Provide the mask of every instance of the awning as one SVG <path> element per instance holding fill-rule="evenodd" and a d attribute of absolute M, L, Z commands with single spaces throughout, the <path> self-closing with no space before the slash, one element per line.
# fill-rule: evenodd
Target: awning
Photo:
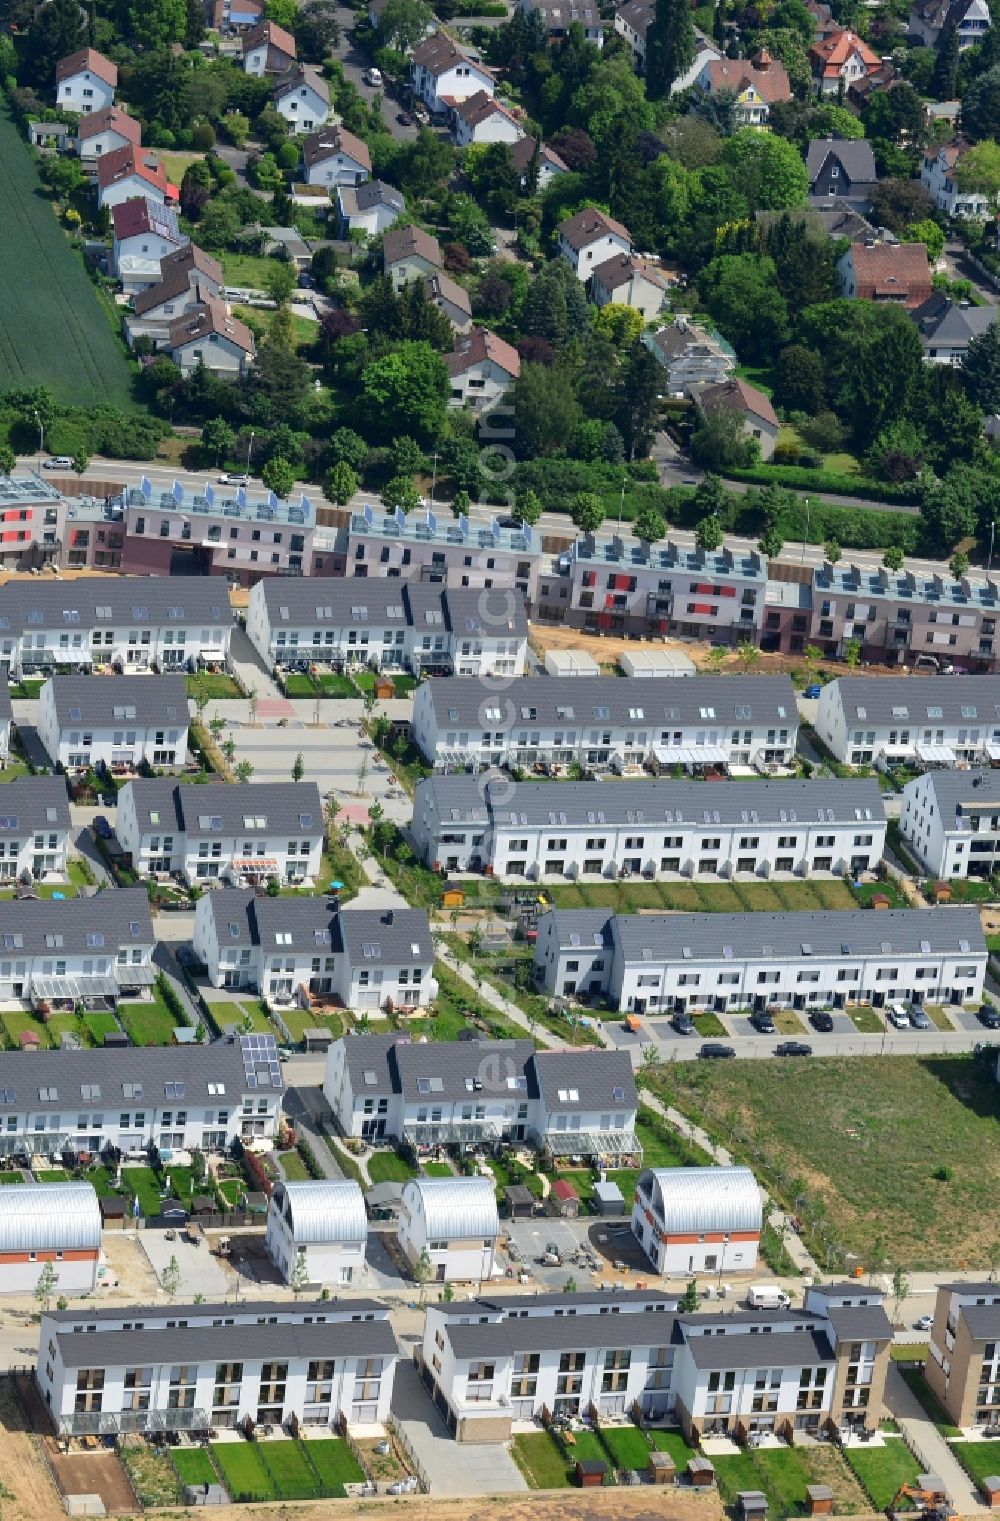
<path fill-rule="evenodd" d="M 1000 762 L 1000 745 L 988 743 L 984 747 L 984 751 L 988 759 L 992 762 Z"/>
<path fill-rule="evenodd" d="M 943 745 L 926 745 L 916 744 L 915 751 L 918 759 L 925 764 L 935 764 L 953 766 L 957 759 L 955 751 L 950 747 Z"/>
<path fill-rule="evenodd" d="M 65 976 L 61 977 L 32 977 L 31 987 L 32 995 L 43 999 L 84 998 L 102 996 L 115 996 L 118 992 L 118 986 L 113 978 L 105 976 Z"/>
<path fill-rule="evenodd" d="M 245 873 L 259 873 L 264 870 L 274 875 L 278 870 L 278 863 L 276 859 L 270 858 L 235 858 L 230 865 L 234 871 Z"/>
<path fill-rule="evenodd" d="M 116 964 L 114 970 L 116 979 L 119 986 L 135 987 L 140 986 L 152 986 L 156 979 L 156 969 L 150 964 Z"/>
<path fill-rule="evenodd" d="M 587 1132 L 567 1130 L 545 1132 L 544 1144 L 553 1156 L 575 1155 L 620 1157 L 626 1155 L 642 1155 L 642 1146 L 635 1134 L 630 1132 L 612 1131 Z"/>
<path fill-rule="evenodd" d="M 655 747 L 654 754 L 657 761 L 661 766 L 672 766 L 679 765 L 686 766 L 727 764 L 729 759 L 727 751 L 721 747 L 714 746 L 687 747 L 683 746 Z"/>

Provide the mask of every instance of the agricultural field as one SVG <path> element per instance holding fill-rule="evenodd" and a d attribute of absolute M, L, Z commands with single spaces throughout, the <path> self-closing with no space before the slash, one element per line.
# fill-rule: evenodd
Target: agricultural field
<path fill-rule="evenodd" d="M 104 403 L 127 409 L 131 406 L 130 372 L 121 345 L 78 256 L 71 247 L 46 196 L 42 194 L 34 164 L 5 108 L 0 115 L 0 222 L 5 232 L 0 244 L 0 288 L 4 293 L 0 318 L 0 390 L 43 385 L 49 388 L 58 402 L 77 405 Z"/>
<path fill-rule="evenodd" d="M 828 1240 L 865 1263 L 875 1254 L 891 1252 L 893 1262 L 908 1270 L 930 1268 L 948 1260 L 986 1267 L 994 1238 L 992 1206 L 1000 1179 L 1000 1155 L 997 1150 L 1000 1095 L 991 1066 L 972 1055 L 951 1057 L 910 1057 L 807 1060 L 800 1063 L 691 1063 L 652 1072 L 653 1090 L 693 1118 L 699 1118 L 791 1206 L 797 1197 L 815 1249 Z"/>

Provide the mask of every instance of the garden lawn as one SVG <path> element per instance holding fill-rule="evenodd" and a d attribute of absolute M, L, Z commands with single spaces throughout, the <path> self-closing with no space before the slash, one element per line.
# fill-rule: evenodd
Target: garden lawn
<path fill-rule="evenodd" d="M 310 1181 L 311 1176 L 302 1158 L 297 1151 L 292 1150 L 279 1153 L 277 1159 L 287 1181 L 296 1182 Z"/>
<path fill-rule="evenodd" d="M 4 104 L 0 117 L 0 274 L 4 314 L 0 329 L 0 391 L 46 386 L 58 402 L 83 407 L 101 403 L 132 410 L 131 378 L 122 345 L 78 254 L 73 249 L 39 183 L 36 167 Z"/>
<path fill-rule="evenodd" d="M 834 1491 L 834 1513 L 862 1513 L 867 1508 L 865 1498 L 855 1478 L 836 1449 L 783 1447 L 748 1450 L 732 1457 L 713 1457 L 722 1498 L 731 1506 L 740 1490 L 760 1490 L 768 1496 L 770 1514 L 776 1517 L 789 1517 L 806 1513 L 806 1486 L 816 1483 L 828 1483 Z"/>
<path fill-rule="evenodd" d="M 427 1177 L 436 1178 L 452 1177 L 456 1174 L 448 1163 L 431 1161 L 422 1164 L 421 1172 Z"/>
<path fill-rule="evenodd" d="M 654 1068 L 646 1075 L 654 1093 L 707 1126 L 743 1162 L 752 1163 L 760 1181 L 780 1200 L 787 1180 L 805 1180 L 797 1189 L 805 1196 L 795 1212 L 808 1222 L 822 1202 L 823 1236 L 867 1261 L 877 1240 L 891 1242 L 893 1262 L 906 1270 L 931 1269 L 943 1261 L 988 1263 L 994 1237 L 994 1203 L 1000 1183 L 1000 1155 L 996 1143 L 1000 1112 L 1000 1092 L 991 1066 L 972 1055 L 828 1058 L 789 1063 L 686 1063 Z M 932 1176 L 944 1165 L 951 1169 L 946 1183 Z"/>
<path fill-rule="evenodd" d="M 94 1045 L 98 1047 L 103 1047 L 105 1034 L 119 1031 L 121 1027 L 115 1015 L 109 1012 L 96 1011 L 86 1013 L 81 1016 L 83 1024 L 88 1032 Z"/>
<path fill-rule="evenodd" d="M 306 1499 L 318 1496 L 322 1488 L 317 1475 L 305 1454 L 302 1443 L 294 1440 L 263 1441 L 259 1445 L 259 1452 L 265 1466 L 273 1478 L 279 1497 L 285 1499 Z"/>
<path fill-rule="evenodd" d="M 577 1461 L 599 1461 L 610 1467 L 608 1456 L 597 1434 L 587 1430 L 580 1430 L 567 1435 L 572 1437 L 572 1442 L 566 1442 L 569 1455 L 569 1469 L 571 1473 Z"/>
<path fill-rule="evenodd" d="M 68 1180 L 68 1175 L 65 1169 L 61 1168 L 54 1168 L 52 1169 L 40 1169 L 34 1173 L 35 1180 L 42 1183 L 49 1183 L 64 1182 Z"/>
<path fill-rule="evenodd" d="M 642 1432 L 634 1427 L 612 1427 L 603 1429 L 601 1435 L 603 1443 L 610 1456 L 613 1467 L 621 1469 L 647 1469 L 650 1449 L 649 1444 Z"/>
<path fill-rule="evenodd" d="M 257 1444 L 240 1441 L 212 1444 L 210 1450 L 232 1500 L 237 1501 L 271 1500 L 276 1498 L 274 1483 L 259 1455 Z"/>
<path fill-rule="evenodd" d="M 416 1170 L 397 1153 L 391 1149 L 374 1152 L 368 1163 L 368 1171 L 372 1184 L 391 1181 L 404 1183 L 416 1174 Z"/>
<path fill-rule="evenodd" d="M 357 697 L 356 690 L 350 679 L 346 676 L 331 672 L 320 672 L 313 679 L 316 687 L 322 696 L 337 698 Z"/>
<path fill-rule="evenodd" d="M 339 1439 L 318 1438 L 304 1443 L 310 1460 L 318 1473 L 327 1493 L 342 1491 L 345 1485 L 365 1482 L 365 1474 L 345 1442 Z"/>
<path fill-rule="evenodd" d="M 223 267 L 224 278 L 228 287 L 264 289 L 269 272 L 273 269 L 276 262 L 273 258 L 225 251 L 217 255 Z"/>
<path fill-rule="evenodd" d="M 250 1028 L 253 1032 L 275 1034 L 275 1028 L 258 1002 L 255 1000 L 244 1004 L 236 1002 L 210 1002 L 208 1006 L 212 1017 L 221 1029 L 227 1026 L 241 1026 L 248 1018 L 251 1022 Z"/>
<path fill-rule="evenodd" d="M 883 881 L 861 883 L 859 886 L 847 889 L 856 903 L 865 908 L 870 907 L 873 896 L 880 895 L 889 899 L 890 907 L 894 909 L 905 909 L 910 907 L 909 900 L 905 898 L 896 884 L 890 880 Z"/>
<path fill-rule="evenodd" d="M 0 1012 L 0 1023 L 2 1023 L 6 1045 L 14 1049 L 19 1049 L 21 1033 L 30 1031 L 37 1035 L 42 1047 L 47 1049 L 52 1043 L 49 1033 L 43 1021 L 28 1011 L 13 1010 Z"/>
<path fill-rule="evenodd" d="M 168 179 L 170 183 L 179 189 L 182 183 L 185 171 L 191 163 L 201 161 L 205 155 L 200 152 L 159 150 L 157 155 L 162 163 Z"/>
<path fill-rule="evenodd" d="M 217 1483 L 219 1477 L 208 1451 L 202 1447 L 171 1449 L 172 1461 L 182 1483 L 191 1486 Z"/>
<path fill-rule="evenodd" d="M 990 1440 L 989 1441 L 961 1442 L 953 1444 L 951 1450 L 977 1486 L 981 1485 L 983 1480 L 1000 1472 L 1000 1441 Z"/>
<path fill-rule="evenodd" d="M 848 1448 L 845 1453 L 848 1463 L 860 1481 L 877 1510 L 883 1510 L 891 1503 L 901 1485 L 913 1482 L 921 1470 L 917 1461 L 901 1438 L 886 1438 L 884 1446 L 880 1448 L 870 1447 Z"/>
<path fill-rule="evenodd" d="M 0 1186 L 10 1186 L 23 1184 L 24 1180 L 22 1172 L 16 1171 L 2 1171 L 0 1174 Z"/>
<path fill-rule="evenodd" d="M 122 1169 L 122 1193 L 130 1204 L 133 1196 L 138 1195 L 140 1210 L 144 1217 L 157 1217 L 160 1213 L 161 1207 L 160 1186 L 156 1175 L 149 1167 L 135 1167 Z"/>
<path fill-rule="evenodd" d="M 288 1031 L 293 1043 L 300 1044 L 304 1039 L 305 1029 L 324 1028 L 329 1029 L 333 1038 L 338 1039 L 345 1032 L 345 1019 L 336 1012 L 318 1013 L 313 1011 L 294 1008 L 282 1008 L 280 1015 L 282 1024 Z M 272 1034 L 275 1026 L 270 1026 Z"/>
<path fill-rule="evenodd" d="M 587 907 L 617 909 L 621 911 L 662 910 L 703 913 L 720 912 L 759 912 L 808 911 L 855 908 L 856 902 L 845 883 L 832 879 L 828 881 L 761 882 L 609 882 L 544 885 L 542 890 L 557 907 Z"/>
<path fill-rule="evenodd" d="M 688 1444 L 679 1430 L 651 1429 L 649 1435 L 655 1450 L 670 1452 L 678 1474 L 683 1473 L 690 1458 L 696 1455 L 696 1449 Z"/>
<path fill-rule="evenodd" d="M 134 1046 L 166 1046 L 172 1043 L 173 1031 L 179 1021 L 170 1011 L 158 993 L 154 991 L 154 1001 L 150 1003 L 120 1004 L 117 1011 L 122 1025 Z"/>
<path fill-rule="evenodd" d="M 238 698 L 242 695 L 238 686 L 233 677 L 224 672 L 199 672 L 194 674 L 188 674 L 185 679 L 187 692 L 190 697 L 195 698 L 201 695 L 210 700 L 223 700 L 233 698 Z"/>
<path fill-rule="evenodd" d="M 537 1489 L 552 1489 L 569 1487 L 567 1464 L 553 1437 L 547 1431 L 514 1435 L 512 1446 L 513 1455 L 531 1487 Z"/>
<path fill-rule="evenodd" d="M 884 1022 L 877 1012 L 869 1006 L 862 1005 L 848 1008 L 845 1011 L 859 1033 L 868 1034 L 880 1034 L 885 1028 Z"/>

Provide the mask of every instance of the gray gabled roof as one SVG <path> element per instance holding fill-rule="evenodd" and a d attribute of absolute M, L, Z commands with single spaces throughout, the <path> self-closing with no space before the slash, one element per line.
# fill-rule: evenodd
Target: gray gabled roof
<path fill-rule="evenodd" d="M 671 1312 L 640 1311 L 626 1316 L 580 1315 L 509 1317 L 499 1322 L 464 1325 L 449 1321 L 442 1333 L 449 1339 L 456 1359 L 463 1359 L 493 1356 L 514 1356 L 521 1352 L 656 1347 L 671 1345 L 677 1323 Z M 753 1338 L 757 1361 L 761 1356 L 760 1344 Z M 706 1337 L 704 1342 L 714 1344 L 717 1339 Z"/>
<path fill-rule="evenodd" d="M 939 290 L 909 314 L 918 328 L 924 345 L 940 344 L 952 346 L 967 345 L 972 338 L 986 333 L 997 319 L 997 308 L 993 306 L 977 306 L 970 303 L 953 301 Z"/>
<path fill-rule="evenodd" d="M 536 1051 L 531 1059 L 536 1085 L 547 1112 L 566 1110 L 593 1111 L 635 1110 L 639 1104 L 630 1055 L 625 1051 L 596 1049 L 585 1051 Z"/>
<path fill-rule="evenodd" d="M 693 1336 L 688 1338 L 687 1344 L 695 1366 L 702 1371 L 739 1369 L 759 1366 L 763 1360 L 773 1367 L 813 1367 L 833 1361 L 834 1353 L 828 1337 L 823 1331 L 816 1329 L 784 1332 L 766 1337 L 766 1352 L 760 1337 L 752 1335 Z"/>
<path fill-rule="evenodd" d="M 176 673 L 144 676 L 52 676 L 46 686 L 51 688 L 59 727 L 107 728 L 132 724 L 142 727 L 187 728 L 189 720 L 188 701 L 184 677 Z"/>
<path fill-rule="evenodd" d="M 805 161 L 811 184 L 815 181 L 828 159 L 832 159 L 842 166 L 853 186 L 863 182 L 874 182 L 876 178 L 876 167 L 871 143 L 866 139 L 827 138 L 810 140 Z"/>
<path fill-rule="evenodd" d="M 238 1302 L 213 1300 L 197 1303 L 192 1301 L 141 1307 L 143 1325 L 155 1329 L 166 1328 L 166 1322 L 179 1318 L 194 1326 L 211 1327 L 213 1320 L 231 1319 L 254 1325 L 262 1315 L 281 1324 L 321 1323 L 327 1320 L 342 1319 L 354 1320 L 376 1314 L 385 1319 L 386 1307 L 380 1300 L 360 1297 L 349 1299 L 266 1299 Z M 45 1319 L 59 1326 L 82 1330 L 103 1324 L 133 1322 L 136 1312 L 134 1306 L 127 1303 L 100 1305 L 89 1302 L 78 1307 L 45 1311 Z"/>
<path fill-rule="evenodd" d="M 179 829 L 193 839 L 245 835 L 257 840 L 261 835 L 321 839 L 324 833 L 321 798 L 315 782 L 289 782 L 255 783 L 252 787 L 237 787 L 224 783 L 210 783 L 196 787 L 180 785 L 164 779 L 138 778 L 126 784 L 133 796 L 140 832 Z"/>
<path fill-rule="evenodd" d="M 561 948 L 571 950 L 588 948 L 592 950 L 611 946 L 614 915 L 609 909 L 553 909 L 543 916 L 539 928 L 543 925 L 553 934 L 555 944 Z"/>
<path fill-rule="evenodd" d="M 919 780 L 922 787 L 929 787 L 935 804 L 939 811 L 943 829 L 947 831 L 955 829 L 957 816 L 970 816 L 981 811 L 994 813 L 1000 803 L 1000 772 L 992 769 L 978 769 L 970 771 L 946 769 L 927 773 Z"/>
<path fill-rule="evenodd" d="M 989 1305 L 966 1305 L 961 1307 L 960 1314 L 965 1321 L 971 1337 L 975 1340 L 995 1339 L 1000 1336 L 1000 1303 Z"/>
<path fill-rule="evenodd" d="M 462 823 L 485 825 L 489 820 L 491 812 L 484 794 L 484 789 L 480 779 L 464 772 L 450 775 L 436 773 L 419 781 L 415 790 L 414 819 L 425 810 L 430 810 L 443 825 Z"/>
<path fill-rule="evenodd" d="M 128 888 L 63 899 L 20 899 L 4 903 L 0 915 L 0 956 L 52 954 L 55 949 L 62 956 L 93 954 L 114 959 L 120 948 L 147 947 L 155 942 L 147 893 L 141 888 Z"/>
<path fill-rule="evenodd" d="M 835 1332 L 838 1343 L 857 1341 L 892 1341 L 893 1329 L 883 1306 L 861 1306 L 833 1307 L 829 1309 L 827 1317 Z"/>
<path fill-rule="evenodd" d="M 55 776 L 28 775 L 16 778 L 0 788 L 0 840 L 37 831 L 64 832 L 70 828 L 69 801 L 64 778 Z M 6 692 L 6 686 L 0 682 L 0 692 Z"/>
<path fill-rule="evenodd" d="M 830 684 L 839 698 L 849 727 L 857 721 L 868 726 L 897 726 L 901 722 L 922 726 L 929 725 L 977 723 L 981 726 L 1000 727 L 1000 675 L 972 675 L 956 680 L 952 675 L 919 677 L 859 677 L 841 678 Z"/>
<path fill-rule="evenodd" d="M 66 581 L 8 581 L 0 590 L 0 635 L 58 629 L 65 633 L 75 629 L 129 627 L 143 628 L 201 626 L 232 627 L 232 613 L 225 585 L 210 577 L 156 577 L 98 576 Z"/>
<path fill-rule="evenodd" d="M 337 915 L 335 922 L 339 935 L 339 943 L 334 946 L 345 951 L 353 968 L 368 967 L 377 970 L 379 966 L 432 964 L 435 956 L 427 911 L 418 909 L 354 909 L 349 906 Z"/>
<path fill-rule="evenodd" d="M 386 1320 L 366 1321 L 337 1321 L 306 1325 L 284 1324 L 251 1324 L 183 1329 L 176 1327 L 144 1331 L 109 1331 L 99 1336 L 86 1332 L 59 1332 L 56 1338 L 63 1364 L 66 1368 L 153 1365 L 165 1362 L 201 1363 L 208 1361 L 254 1360 L 274 1357 L 286 1361 L 297 1358 L 395 1357 L 399 1352 L 391 1326 Z"/>
<path fill-rule="evenodd" d="M 271 632 L 296 628 L 313 629 L 356 627 L 411 627 L 422 632 L 447 631 L 460 635 L 497 637 L 515 634 L 527 637 L 528 624 L 522 596 L 505 589 L 448 588 L 374 577 L 370 578 L 331 578 L 318 583 L 307 579 L 266 578 L 261 586 Z"/>
<path fill-rule="evenodd" d="M 774 724 L 793 729 L 799 724 L 795 696 L 789 676 L 724 677 L 696 676 L 673 682 L 634 682 L 610 676 L 576 677 L 570 683 L 534 676 L 507 680 L 496 686 L 476 677 L 444 677 L 425 685 L 440 729 L 455 725 L 483 725 L 482 709 L 495 705 L 502 712 L 500 720 L 490 720 L 489 727 L 510 730 L 524 723 L 592 726 L 596 724 L 645 724 L 654 728 L 699 724 L 728 726 L 734 723 Z"/>

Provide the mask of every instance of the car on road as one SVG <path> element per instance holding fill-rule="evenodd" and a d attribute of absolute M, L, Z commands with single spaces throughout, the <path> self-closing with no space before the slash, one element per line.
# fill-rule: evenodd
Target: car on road
<path fill-rule="evenodd" d="M 93 821 L 93 827 L 96 834 L 102 839 L 109 840 L 113 837 L 113 830 L 107 818 L 102 815 L 96 815 Z"/>
<path fill-rule="evenodd" d="M 774 1050 L 775 1055 L 781 1057 L 807 1057 L 812 1055 L 812 1046 L 804 1042 L 793 1040 L 787 1040 L 777 1044 Z"/>
<path fill-rule="evenodd" d="M 250 477 L 242 474 L 235 474 L 223 472 L 218 477 L 217 483 L 222 485 L 245 486 L 249 484 Z"/>
<path fill-rule="evenodd" d="M 764 1034 L 775 1034 L 776 1028 L 773 1017 L 767 1010 L 756 1010 L 750 1016 L 749 1022 L 757 1033 Z"/>
<path fill-rule="evenodd" d="M 814 683 L 806 687 L 803 694 L 806 698 L 813 699 L 818 699 L 821 695 L 822 687 L 818 684 Z"/>
<path fill-rule="evenodd" d="M 380 70 L 373 66 L 366 70 L 363 76 L 364 83 L 371 87 L 381 88 L 383 84 L 383 77 Z"/>
<path fill-rule="evenodd" d="M 408 127 L 413 125 L 413 119 L 409 113 L 403 109 L 396 113 L 396 123 L 402 126 Z"/>
<path fill-rule="evenodd" d="M 809 1014 L 809 1022 L 818 1033 L 832 1033 L 834 1027 L 831 1012 L 821 1009 L 813 1011 Z"/>
<path fill-rule="evenodd" d="M 723 1059 L 734 1058 L 736 1054 L 733 1047 L 720 1042 L 704 1042 L 698 1050 L 698 1059 Z"/>
<path fill-rule="evenodd" d="M 72 468 L 73 460 L 70 456 L 60 455 L 62 456 L 54 456 L 42 463 L 45 470 L 63 469 Z"/>
<path fill-rule="evenodd" d="M 986 1002 L 978 1010 L 978 1020 L 988 1029 L 995 1030 L 1000 1028 L 1000 1011 L 992 1003 Z"/>
<path fill-rule="evenodd" d="M 919 1317 L 913 1324 L 913 1329 L 918 1331 L 927 1332 L 931 1330 L 933 1326 L 933 1320 L 932 1316 L 926 1314 Z"/>
<path fill-rule="evenodd" d="M 692 1036 L 696 1034 L 696 1028 L 691 1016 L 685 1013 L 677 1013 L 672 1018 L 670 1022 L 673 1029 L 679 1034 L 685 1036 Z"/>
<path fill-rule="evenodd" d="M 907 1011 L 910 1024 L 915 1030 L 930 1030 L 934 1028 L 933 1023 L 929 1016 L 922 1008 L 915 1006 L 911 1006 Z"/>
<path fill-rule="evenodd" d="M 910 1018 L 906 1008 L 901 1004 L 890 1004 L 887 1010 L 887 1018 L 896 1029 L 910 1029 Z"/>

